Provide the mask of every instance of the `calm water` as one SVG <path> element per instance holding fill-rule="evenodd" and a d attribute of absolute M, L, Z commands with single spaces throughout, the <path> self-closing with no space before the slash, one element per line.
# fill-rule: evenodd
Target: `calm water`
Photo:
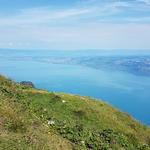
<path fill-rule="evenodd" d="M 125 72 L 117 71 L 113 72 L 108 70 L 98 70 L 91 68 L 85 67 L 78 65 L 51 64 L 47 62 L 42 63 L 42 62 L 35 61 L 30 59 L 28 60 L 15 59 L 19 57 L 29 56 L 33 57 L 40 56 L 72 56 L 76 57 L 84 55 L 97 55 L 99 54 L 87 53 L 89 54 L 83 52 L 81 53 L 68 52 L 70 53 L 62 52 L 42 52 L 44 53 L 38 52 L 26 52 L 14 51 L 12 52 L 8 51 L 0 50 L 0 73 L 9 77 L 14 80 L 19 81 L 28 80 L 33 82 L 37 88 L 42 88 L 47 89 L 51 91 L 58 91 L 90 96 L 97 98 L 100 98 L 106 101 L 112 105 L 117 107 L 123 111 L 127 112 L 133 116 L 138 120 L 150 126 L 150 77 L 138 76 Z"/>

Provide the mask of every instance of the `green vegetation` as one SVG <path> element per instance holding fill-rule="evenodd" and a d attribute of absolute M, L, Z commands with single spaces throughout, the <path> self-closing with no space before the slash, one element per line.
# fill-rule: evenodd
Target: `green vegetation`
<path fill-rule="evenodd" d="M 0 76 L 0 150 L 150 150 L 150 129 L 131 118 L 128 114 L 121 112 L 118 110 L 113 108 L 107 104 L 99 100 L 95 100 L 88 97 L 84 97 L 80 96 L 62 93 L 54 93 L 35 89 L 28 86 L 22 85 L 9 80 L 2 76 Z"/>

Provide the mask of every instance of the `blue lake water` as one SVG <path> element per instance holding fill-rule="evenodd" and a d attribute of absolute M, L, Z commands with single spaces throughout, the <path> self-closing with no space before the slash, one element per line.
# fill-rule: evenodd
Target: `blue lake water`
<path fill-rule="evenodd" d="M 123 111 L 127 112 L 138 120 L 145 124 L 150 125 L 150 76 L 140 76 L 123 71 L 117 71 L 96 69 L 83 66 L 79 65 L 61 64 L 61 63 L 57 64 L 53 64 L 48 62 L 35 61 L 31 59 L 26 60 L 19 58 L 24 58 L 24 56 L 36 57 L 38 56 L 42 57 L 43 56 L 73 56 L 75 57 L 87 55 L 98 55 L 98 53 L 88 53 L 80 52 L 82 53 L 68 52 L 46 52 L 48 51 L 42 52 L 36 52 L 14 51 L 12 52 L 8 51 L 0 50 L 0 73 L 14 80 L 19 81 L 28 80 L 33 82 L 37 88 L 43 88 L 52 91 L 64 92 L 83 95 L 89 96 L 102 99 L 112 105 L 118 108 Z"/>

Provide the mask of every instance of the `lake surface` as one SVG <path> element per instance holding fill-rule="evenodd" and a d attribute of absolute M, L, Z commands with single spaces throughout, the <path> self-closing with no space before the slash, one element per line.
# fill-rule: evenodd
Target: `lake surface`
<path fill-rule="evenodd" d="M 54 64 L 48 61 L 43 62 L 36 60 L 36 57 L 41 57 L 41 58 L 49 56 L 52 57 L 82 57 L 86 56 L 90 57 L 97 56 L 101 53 L 97 52 L 98 53 L 89 52 L 71 52 L 57 51 L 59 52 L 51 51 L 34 51 L 4 50 L 0 50 L 0 74 L 4 75 L 14 80 L 19 81 L 32 81 L 37 88 L 43 88 L 52 91 L 64 92 L 89 96 L 102 99 L 108 103 L 118 108 L 123 111 L 127 112 L 138 120 L 145 124 L 150 125 L 150 76 L 141 76 L 130 73 L 129 72 L 116 70 L 114 71 L 107 69 L 96 69 L 78 64 L 67 64 L 59 62 Z"/>

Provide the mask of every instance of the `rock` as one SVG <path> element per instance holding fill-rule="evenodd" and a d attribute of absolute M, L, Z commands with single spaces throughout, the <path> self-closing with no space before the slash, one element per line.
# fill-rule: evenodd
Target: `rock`
<path fill-rule="evenodd" d="M 20 83 L 20 84 L 33 88 L 35 88 L 34 84 L 30 81 L 23 81 L 21 82 Z"/>

